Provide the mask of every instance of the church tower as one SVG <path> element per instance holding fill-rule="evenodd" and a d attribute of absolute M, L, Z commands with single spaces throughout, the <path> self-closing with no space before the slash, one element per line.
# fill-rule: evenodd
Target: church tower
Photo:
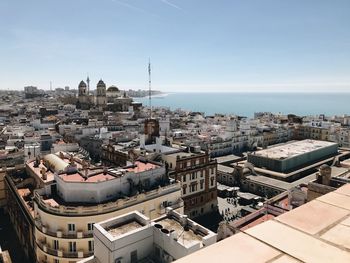
<path fill-rule="evenodd" d="M 83 81 L 82 80 L 79 84 L 78 89 L 78 95 L 77 108 L 81 109 L 86 110 L 90 108 L 90 97 L 89 97 L 87 88 L 88 88 L 85 82 Z"/>
<path fill-rule="evenodd" d="M 87 95 L 87 87 L 86 83 L 82 80 L 79 84 L 78 89 L 78 94 L 79 98 L 81 96 Z"/>
<path fill-rule="evenodd" d="M 96 97 L 96 106 L 100 106 L 103 107 L 107 104 L 106 89 L 106 85 L 103 81 L 102 79 L 98 82 L 97 86 Z"/>

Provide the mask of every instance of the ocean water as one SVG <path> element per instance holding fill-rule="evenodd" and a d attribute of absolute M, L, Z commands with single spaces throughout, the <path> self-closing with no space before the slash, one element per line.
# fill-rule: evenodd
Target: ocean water
<path fill-rule="evenodd" d="M 350 93 L 170 93 L 163 96 L 159 96 L 152 97 L 152 106 L 164 106 L 169 107 L 173 110 L 179 108 L 194 111 L 204 112 L 207 115 L 212 115 L 216 113 L 231 114 L 235 114 L 248 117 L 253 117 L 255 112 L 267 112 L 287 114 L 290 113 L 303 116 L 309 115 L 324 114 L 328 116 L 333 115 L 337 115 L 350 114 Z M 148 96 L 145 98 L 135 98 L 134 101 L 142 102 L 145 106 L 149 104 Z"/>

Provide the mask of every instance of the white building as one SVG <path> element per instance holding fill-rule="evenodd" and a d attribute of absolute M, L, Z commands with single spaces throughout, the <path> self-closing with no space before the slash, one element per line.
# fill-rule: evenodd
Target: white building
<path fill-rule="evenodd" d="M 32 143 L 28 144 L 25 144 L 24 147 L 24 160 L 27 161 L 30 159 L 34 159 L 41 154 L 41 145 L 38 143 Z"/>
<path fill-rule="evenodd" d="M 217 239 L 217 234 L 190 220 L 185 216 L 167 207 L 167 213 L 163 216 L 151 221 L 147 217 L 136 211 L 98 223 L 94 225 L 94 244 L 95 251 L 93 256 L 87 259 L 80 261 L 80 263 L 86 262 L 121 263 L 138 262 L 141 260 L 150 260 L 144 262 L 171 262 L 215 243 Z"/>

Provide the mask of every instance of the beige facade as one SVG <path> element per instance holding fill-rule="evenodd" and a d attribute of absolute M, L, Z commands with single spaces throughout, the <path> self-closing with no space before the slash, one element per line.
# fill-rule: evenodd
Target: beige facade
<path fill-rule="evenodd" d="M 68 156 L 62 153 L 58 156 L 50 154 L 34 161 L 27 161 L 26 166 L 26 172 L 7 174 L 5 178 L 8 191 L 7 198 L 9 215 L 29 259 L 34 259 L 38 262 L 63 263 L 74 262 L 93 255 L 94 246 L 92 232 L 94 223 L 98 222 L 136 210 L 153 220 L 165 213 L 165 208 L 170 207 L 183 214 L 184 203 L 181 197 L 181 183 L 174 181 L 158 183 L 164 176 L 165 168 L 157 164 L 136 162 L 132 165 L 120 170 L 111 169 L 111 171 L 95 167 L 88 168 L 82 160 L 72 157 L 67 160 Z M 96 196 L 100 194 L 106 198 L 91 203 L 83 197 L 95 192 L 91 190 L 96 190 Z M 119 195 L 112 197 L 105 190 L 106 180 Z M 81 197 L 73 201 L 69 201 L 72 196 Z M 65 182 L 59 183 L 58 179 Z"/>
<path fill-rule="evenodd" d="M 165 213 L 165 206 L 173 207 L 178 212 L 183 213 L 183 202 L 181 198 L 180 183 L 176 183 L 153 191 L 132 197 L 128 200 L 119 200 L 113 203 L 109 203 L 93 206 L 66 206 L 55 207 L 46 202 L 39 193 L 35 193 L 35 202 L 34 206 L 35 216 L 35 236 L 37 260 L 40 262 L 61 263 L 75 262 L 93 254 L 93 246 L 92 224 L 136 210 L 142 213 L 152 219 L 156 218 Z"/>
<path fill-rule="evenodd" d="M 168 165 L 170 170 L 173 170 L 173 175 L 176 180 L 181 181 L 182 191 L 182 195 L 185 205 L 185 214 L 186 214 L 193 218 L 215 211 L 217 208 L 217 162 L 209 159 L 209 154 L 204 152 L 194 153 L 188 153 L 182 152 L 166 155 L 163 157 Z"/>

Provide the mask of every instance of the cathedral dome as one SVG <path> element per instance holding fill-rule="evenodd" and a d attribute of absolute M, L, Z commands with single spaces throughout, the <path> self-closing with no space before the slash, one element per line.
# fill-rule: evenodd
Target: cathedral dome
<path fill-rule="evenodd" d="M 103 81 L 102 79 L 98 82 L 97 87 L 104 87 L 105 89 L 106 85 Z"/>
<path fill-rule="evenodd" d="M 79 86 L 79 88 L 86 87 L 87 87 L 86 83 L 82 80 L 79 84 L 78 88 Z"/>
<path fill-rule="evenodd" d="M 119 89 L 115 86 L 114 85 L 110 86 L 107 90 L 107 92 L 119 92 Z"/>

